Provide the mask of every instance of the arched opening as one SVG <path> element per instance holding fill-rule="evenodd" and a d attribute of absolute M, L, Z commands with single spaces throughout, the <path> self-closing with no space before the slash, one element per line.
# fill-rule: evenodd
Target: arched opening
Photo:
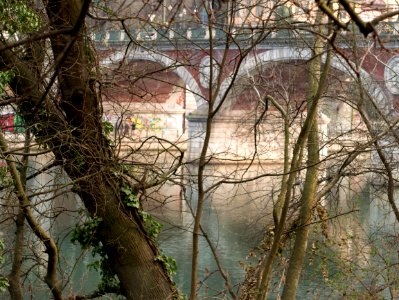
<path fill-rule="evenodd" d="M 239 71 L 239 75 L 228 95 L 215 121 L 211 143 L 209 148 L 212 153 L 219 153 L 220 157 L 234 158 L 238 160 L 251 160 L 255 158 L 263 161 L 267 160 L 277 162 L 283 160 L 284 132 L 283 114 L 287 114 L 289 121 L 289 130 L 293 141 L 299 132 L 304 121 L 307 111 L 306 107 L 309 81 L 309 53 L 305 51 L 295 51 L 291 49 L 286 49 L 279 52 L 274 50 L 264 53 L 248 60 Z M 368 109 L 372 107 L 370 99 L 360 99 L 359 89 L 351 73 L 338 59 L 333 59 L 328 78 L 327 89 L 323 92 L 318 115 L 320 136 L 322 140 L 320 152 L 325 155 L 331 151 L 335 151 L 344 145 L 353 145 L 365 138 L 365 127 L 357 110 L 357 106 L 360 101 L 366 101 L 364 107 Z M 362 74 L 367 90 L 365 94 L 369 94 L 379 109 L 384 113 L 391 107 L 378 85 L 371 82 L 371 78 L 364 71 Z M 230 79 L 226 79 L 225 86 L 229 83 Z"/>
<path fill-rule="evenodd" d="M 252 120 L 253 125 L 268 122 L 275 117 L 282 118 L 281 109 L 290 116 L 292 122 L 301 122 L 305 113 L 309 82 L 309 62 L 304 60 L 288 60 L 284 61 L 272 61 L 247 71 L 247 76 L 242 76 L 232 90 L 222 111 L 222 115 L 239 116 L 246 115 L 245 120 Z M 327 134 L 331 137 L 344 134 L 349 131 L 362 126 L 359 114 L 356 108 L 360 101 L 359 88 L 351 77 L 340 70 L 331 67 L 325 91 L 323 91 L 319 112 L 319 124 L 327 130 L 322 134 Z"/>
<path fill-rule="evenodd" d="M 307 61 L 311 59 L 311 51 L 308 49 L 302 49 L 285 47 L 259 53 L 247 58 L 238 71 L 237 78 L 244 79 L 254 72 L 261 73 L 265 66 L 273 62 L 288 62 L 293 61 L 305 63 Z M 359 72 L 362 80 L 363 88 L 373 100 L 382 113 L 389 113 L 392 109 L 392 104 L 381 88 L 366 71 L 361 68 Z M 351 81 L 355 76 L 353 71 L 346 61 L 339 57 L 336 56 L 331 59 L 331 68 L 341 72 L 344 79 L 349 78 L 347 81 Z M 232 77 L 227 77 L 225 81 L 222 84 L 219 101 L 226 92 L 230 84 Z M 306 82 L 308 79 L 302 76 L 302 81 Z"/>
<path fill-rule="evenodd" d="M 158 62 L 138 58 L 130 60 L 125 64 L 102 69 L 104 78 L 102 89 L 104 118 L 114 126 L 113 134 L 114 138 L 128 138 L 138 141 L 153 136 L 173 141 L 177 140 L 185 133 L 187 126 L 185 119 L 186 114 L 197 108 L 196 98 L 185 81 L 174 68 Z"/>
<path fill-rule="evenodd" d="M 103 66 L 116 65 L 133 60 L 141 60 L 146 61 L 155 62 L 161 65 L 166 69 L 170 70 L 176 73 L 185 82 L 187 90 L 195 100 L 195 104 L 197 108 L 207 103 L 206 102 L 203 95 L 202 95 L 200 87 L 189 71 L 180 63 L 164 54 L 149 52 L 142 49 L 136 50 L 134 49 L 127 54 L 123 52 L 117 51 L 111 55 L 103 59 L 101 63 Z"/>

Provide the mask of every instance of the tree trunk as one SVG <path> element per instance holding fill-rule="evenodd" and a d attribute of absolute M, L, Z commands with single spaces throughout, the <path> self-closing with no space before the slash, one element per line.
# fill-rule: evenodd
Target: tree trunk
<path fill-rule="evenodd" d="M 314 109 L 314 112 L 307 112 L 315 116 L 309 132 L 307 146 L 307 157 L 308 155 L 306 174 L 301 200 L 298 229 L 296 231 L 295 242 L 290 260 L 285 284 L 282 297 L 282 300 L 295 299 L 296 292 L 302 270 L 305 255 L 310 234 L 312 211 L 315 205 L 318 177 L 318 169 L 320 161 L 319 154 L 318 122 L 317 118 L 318 112 L 318 105 L 313 104 L 319 102 L 321 95 L 320 91 L 324 90 L 327 80 L 326 76 L 321 77 L 321 56 L 324 50 L 322 42 L 319 37 L 315 37 L 313 58 L 310 64 L 308 94 L 307 105 L 308 109 Z M 329 60 L 327 60 L 322 74 L 327 74 Z M 320 12 L 317 19 L 321 19 Z"/>
<path fill-rule="evenodd" d="M 23 255 L 24 239 L 24 233 L 25 217 L 22 205 L 18 205 L 18 213 L 15 220 L 16 227 L 15 238 L 14 250 L 14 254 L 11 271 L 8 276 L 9 284 L 8 290 L 10 294 L 12 300 L 23 300 L 23 290 L 21 282 L 21 272 Z M 28 159 L 30 139 L 30 132 L 28 129 L 25 134 L 24 153 L 27 154 L 23 156 L 21 161 L 22 165 L 20 172 L 21 182 L 26 191 L 26 183 L 28 163 Z"/>
<path fill-rule="evenodd" d="M 97 176 L 90 177 L 90 179 L 79 184 L 79 188 L 85 191 L 80 194 L 86 207 L 90 213 L 102 219 L 98 232 L 99 238 L 104 246 L 106 253 L 114 271 L 120 280 L 123 294 L 129 299 L 168 299 L 172 297 L 173 291 L 171 281 L 160 263 L 155 260 L 158 254 L 155 248 L 146 234 L 142 226 L 140 218 L 133 212 L 129 215 L 123 208 L 117 195 L 115 194 L 120 188 L 116 181 L 99 172 Z"/>
<path fill-rule="evenodd" d="M 282 207 L 280 216 L 273 240 L 272 246 L 268 255 L 261 263 L 257 281 L 257 287 L 258 291 L 257 300 L 262 300 L 267 298 L 268 290 L 274 262 L 275 258 L 280 247 L 280 243 L 283 236 L 283 231 L 285 227 L 285 224 L 292 193 L 291 191 L 296 175 L 299 170 L 300 164 L 302 160 L 303 150 L 305 144 L 313 127 L 314 120 L 317 118 L 317 106 L 326 85 L 330 62 L 330 53 L 328 50 L 326 61 L 321 74 L 314 78 L 318 83 L 310 101 L 308 101 L 307 116 L 296 141 L 293 151 L 288 179 L 286 185 L 286 191 L 284 201 Z M 321 59 L 321 53 L 315 53 L 314 59 L 319 60 Z M 314 76 L 311 71 L 309 76 Z M 322 49 L 319 46 L 319 49 L 315 51 L 319 51 Z"/>
<path fill-rule="evenodd" d="M 295 299 L 296 290 L 301 272 L 306 251 L 310 230 L 310 223 L 312 215 L 312 210 L 314 206 L 314 202 L 317 189 L 318 168 L 319 158 L 318 123 L 317 118 L 314 118 L 312 126 L 309 133 L 307 146 L 308 156 L 306 175 L 304 184 L 304 188 L 301 199 L 301 205 L 299 219 L 299 226 L 296 232 L 295 242 L 287 273 L 285 286 L 283 292 L 282 299 Z M 311 91 L 313 96 L 315 89 L 314 87 L 310 87 Z M 311 85 L 317 84 L 313 79 Z M 319 62 L 316 58 L 312 63 Z M 315 74 L 311 74 L 310 77 L 315 76 Z"/>
<path fill-rule="evenodd" d="M 9 50 L 0 53 L 3 63 L 10 68 L 17 68 L 16 77 L 13 83 L 14 90 L 22 99 L 19 107 L 24 118 L 32 124 L 39 123 L 34 132 L 38 140 L 45 140 L 47 145 L 52 147 L 56 160 L 60 161 L 74 183 L 74 191 L 80 196 L 91 216 L 101 218 L 98 234 L 98 238 L 102 243 L 108 259 L 121 284 L 123 294 L 129 299 L 170 299 L 175 292 L 175 288 L 162 264 L 157 260 L 158 252 L 151 239 L 147 236 L 138 210 L 134 209 L 127 210 L 122 201 L 121 187 L 125 184 L 122 179 L 114 175 L 113 170 L 118 167 L 107 140 L 102 133 L 100 103 L 92 83 L 95 79 L 92 67 L 86 58 L 90 50 L 89 43 L 80 32 L 90 1 L 50 1 L 45 2 L 47 14 L 52 30 L 72 28 L 70 34 L 60 34 L 50 37 L 55 64 L 54 69 L 61 93 L 59 103 L 50 101 L 47 96 L 50 86 L 43 86 L 44 82 L 39 82 L 31 66 L 20 60 Z"/>
<path fill-rule="evenodd" d="M 20 208 L 15 221 L 16 225 L 15 241 L 14 250 L 14 254 L 12 266 L 12 269 L 8 277 L 9 283 L 8 291 L 12 300 L 23 300 L 23 294 L 20 276 L 21 276 L 22 256 L 23 252 L 24 230 L 24 225 L 25 217 L 22 209 Z"/>

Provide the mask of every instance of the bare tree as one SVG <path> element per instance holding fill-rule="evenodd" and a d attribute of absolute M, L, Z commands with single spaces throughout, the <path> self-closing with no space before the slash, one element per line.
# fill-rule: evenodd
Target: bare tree
<path fill-rule="evenodd" d="M 211 271 L 201 272 L 201 240 L 208 245 L 225 286 L 219 298 L 265 299 L 271 292 L 273 281 L 284 287 L 282 297 L 294 300 L 306 253 L 325 255 L 308 247 L 310 237 L 335 250 L 336 243 L 329 244 L 328 224 L 340 219 L 322 202 L 331 198 L 356 176 L 378 172 L 387 178 L 388 203 L 398 219 L 394 195 L 395 167 L 387 149 L 397 146 L 396 122 L 370 94 L 361 69 L 362 61 L 371 50 L 357 49 L 356 25 L 366 38 L 372 31 L 382 47 L 378 24 L 396 15 L 396 10 L 382 12 L 365 22 L 363 14 L 343 0 L 332 3 L 300 1 L 213 1 L 141 2 L 91 3 L 87 1 L 64 3 L 49 1 L 39 4 L 25 3 L 20 14 L 30 20 L 31 27 L 25 30 L 10 16 L 3 28 L 0 45 L 1 71 L 14 73 L 4 80 L 8 85 L 0 105 L 13 105 L 28 129 L 24 147 L 11 146 L 7 134 L 1 135 L 2 154 L 12 175 L 14 200 L 9 207 L 9 218 L 16 221 L 15 251 L 10 276 L 10 294 L 15 300 L 22 297 L 21 276 L 21 262 L 26 220 L 46 253 L 44 261 L 38 254 L 35 260 L 47 268 L 46 282 L 54 297 L 60 299 L 68 297 L 64 278 L 57 278 L 58 255 L 57 238 L 40 222 L 41 218 L 51 220 L 58 212 L 52 208 L 43 212 L 34 196 L 65 193 L 78 195 L 88 214 L 87 221 L 75 228 L 73 238 L 102 257 L 102 271 L 109 280 L 89 296 L 71 295 L 81 299 L 97 297 L 106 293 L 119 293 L 130 299 L 169 299 L 180 296 L 170 277 L 175 263 L 158 249 L 156 238 L 161 226 L 143 208 L 154 211 L 160 219 L 171 223 L 159 212 L 170 207 L 171 187 L 179 191 L 179 210 L 187 209 L 190 225 L 183 229 L 192 232 L 190 299 L 200 299 Z M 243 208 L 241 214 L 256 218 L 266 228 L 257 267 L 248 268 L 246 281 L 237 289 L 212 232 L 206 226 L 206 211 L 219 200 L 232 203 L 239 193 L 245 193 L 250 204 L 261 203 L 262 211 L 252 215 Z M 69 180 L 32 192 L 26 186 L 26 180 L 56 169 L 67 173 Z M 45 166 L 30 176 L 27 172 L 27 158 L 46 154 L 49 158 Z M 383 167 L 379 170 L 370 164 L 370 154 L 375 150 Z M 384 261 L 387 270 L 386 286 L 392 287 L 392 265 Z M 385 285 L 381 284 L 369 289 L 369 295 L 377 295 Z M 318 230 L 323 232 L 325 240 L 311 233 Z M 46 198 L 42 203 L 55 203 L 54 197 Z M 270 50 L 272 42 L 285 46 Z M 97 48 L 92 48 L 93 35 Z M 35 138 L 30 142 L 29 130 Z M 377 120 L 382 127 L 376 130 Z M 255 191 L 246 190 L 251 185 Z"/>

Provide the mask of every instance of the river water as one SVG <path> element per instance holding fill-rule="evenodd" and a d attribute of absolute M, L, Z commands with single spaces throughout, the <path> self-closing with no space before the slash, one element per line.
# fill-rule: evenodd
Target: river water
<path fill-rule="evenodd" d="M 340 183 L 322 202 L 327 218 L 322 227 L 315 219 L 308 253 L 297 294 L 297 299 L 341 299 L 347 297 L 380 297 L 388 299 L 398 297 L 398 243 L 394 217 L 389 206 L 383 189 L 370 183 L 370 178 L 364 177 L 344 178 Z M 272 219 L 270 214 L 272 201 L 278 195 L 278 185 L 269 179 L 262 179 L 250 183 L 231 185 L 222 185 L 205 200 L 202 223 L 209 238 L 216 249 L 223 268 L 228 273 L 236 291 L 245 274 L 243 265 L 256 264 L 260 253 L 256 249 Z M 193 220 L 191 216 L 190 205 L 195 206 L 196 196 L 195 184 L 191 183 L 190 188 L 186 188 L 184 193 L 163 207 L 161 215 L 166 228 L 160 237 L 160 242 L 166 254 L 176 258 L 178 269 L 175 279 L 182 291 L 188 293 L 190 284 L 192 235 L 191 233 Z M 214 257 L 207 241 L 203 237 L 200 241 L 200 294 L 203 299 L 228 299 L 224 281 L 217 269 Z M 281 290 L 290 250 L 293 245 L 288 242 L 286 250 L 277 263 L 270 299 L 276 299 Z M 215 183 L 215 178 L 208 177 L 205 186 Z M 399 189 L 395 195 L 399 200 Z"/>
<path fill-rule="evenodd" d="M 383 189 L 372 185 L 369 177 L 345 178 L 323 201 L 324 208 L 328 215 L 328 220 L 324 224 L 324 236 L 319 222 L 315 221 L 303 272 L 300 282 L 297 299 L 361 299 L 374 298 L 372 293 L 379 290 L 378 297 L 385 299 L 399 299 L 398 288 L 398 235 L 394 217 L 389 206 Z M 222 267 L 229 277 L 236 292 L 245 275 L 244 266 L 257 263 L 259 256 L 257 248 L 265 232 L 272 223 L 271 208 L 278 194 L 278 181 L 273 177 L 267 177 L 240 184 L 221 184 L 206 195 L 202 225 L 220 260 Z M 159 237 L 159 241 L 164 253 L 176 259 L 177 265 L 177 272 L 174 279 L 181 292 L 188 294 L 190 285 L 192 248 L 192 235 L 193 219 L 191 211 L 195 209 L 197 200 L 196 179 L 187 170 L 180 178 L 180 184 L 168 184 L 148 192 L 146 208 L 164 224 L 164 229 Z M 57 200 L 60 208 L 69 203 L 68 210 L 59 214 L 55 223 L 45 224 L 60 239 L 56 240 L 60 246 L 60 263 L 63 267 L 61 278 L 66 290 L 75 293 L 88 293 L 95 289 L 99 275 L 88 267 L 94 261 L 89 252 L 81 252 L 80 247 L 70 242 L 70 231 L 79 219 L 78 208 L 67 193 Z M 201 299 L 229 299 L 225 284 L 216 265 L 214 256 L 206 239 L 202 237 L 200 241 L 199 276 L 199 291 Z M 261 172 L 260 167 L 238 170 L 236 166 L 211 166 L 206 173 L 205 187 L 209 188 L 227 175 L 232 179 L 249 178 Z M 286 250 L 277 261 L 273 278 L 271 299 L 277 299 L 284 281 L 284 274 L 292 245 L 287 241 Z M 36 279 L 44 274 L 40 267 L 27 279 L 27 299 L 49 299 L 47 288 Z M 394 194 L 399 200 L 399 189 Z M 298 185 L 296 195 L 301 193 Z"/>

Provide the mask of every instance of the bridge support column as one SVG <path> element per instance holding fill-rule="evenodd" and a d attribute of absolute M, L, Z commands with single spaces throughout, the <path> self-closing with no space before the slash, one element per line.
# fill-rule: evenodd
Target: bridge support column
<path fill-rule="evenodd" d="M 187 115 L 188 125 L 188 151 L 187 159 L 190 161 L 194 161 L 198 159 L 200 155 L 203 145 L 205 136 L 207 117 L 206 113 L 206 109 L 198 109 L 191 112 Z"/>

